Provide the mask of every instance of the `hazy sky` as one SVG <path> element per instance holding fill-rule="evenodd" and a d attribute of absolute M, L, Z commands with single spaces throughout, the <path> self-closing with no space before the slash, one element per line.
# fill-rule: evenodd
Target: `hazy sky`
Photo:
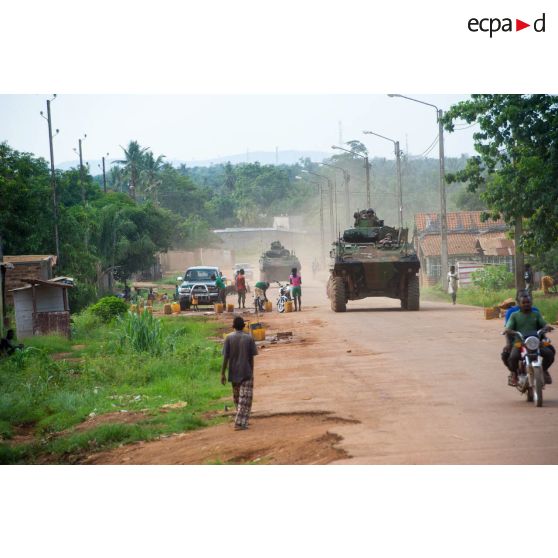
<path fill-rule="evenodd" d="M 393 147 L 389 142 L 362 134 L 362 130 L 368 129 L 400 141 L 403 151 L 407 140 L 409 152 L 414 155 L 423 154 L 438 133 L 434 109 L 411 101 L 379 95 L 156 95 L 69 95 L 59 95 L 52 105 L 53 127 L 61 130 L 55 141 L 55 161 L 59 163 L 77 159 L 73 149 L 85 132 L 88 136 L 83 145 L 84 159 L 99 159 L 108 152 L 111 158 L 120 158 L 122 154 L 120 147 L 135 138 L 142 146 L 150 147 L 156 155 L 163 154 L 169 159 L 200 160 L 255 151 L 274 151 L 276 146 L 281 150 L 313 150 L 331 152 L 330 146 L 339 141 L 339 120 L 342 124 L 343 141 L 358 139 L 366 144 L 372 156 L 393 157 Z M 42 110 L 46 113 L 46 95 L 0 95 L 0 141 L 6 141 L 15 149 L 34 153 L 49 159 L 47 125 L 38 113 Z M 473 152 L 472 141 L 473 127 L 445 135 L 445 149 L 447 157 Z M 402 92 L 445 109 L 468 95 L 416 95 Z M 437 156 L 437 148 L 429 156 Z"/>

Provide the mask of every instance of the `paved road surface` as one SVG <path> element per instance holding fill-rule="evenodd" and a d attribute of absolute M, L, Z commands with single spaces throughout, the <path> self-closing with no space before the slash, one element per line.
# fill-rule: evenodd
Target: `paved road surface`
<path fill-rule="evenodd" d="M 259 383 L 254 408 L 256 412 L 326 410 L 333 411 L 337 416 L 361 421 L 353 424 L 332 425 L 331 431 L 343 436 L 341 446 L 353 457 L 336 463 L 380 464 L 445 463 L 475 464 L 558 464 L 558 390 L 555 384 L 545 387 L 544 408 L 536 408 L 514 389 L 507 386 L 507 375 L 499 356 L 503 344 L 501 320 L 484 321 L 481 309 L 423 301 L 420 312 L 400 312 L 398 301 L 382 298 L 350 302 L 346 313 L 333 313 L 324 299 L 324 286 L 316 283 L 303 288 L 304 311 L 297 315 L 293 328 L 307 339 L 302 346 L 287 347 L 283 358 L 277 359 L 275 354 L 262 352 L 258 360 L 258 369 L 273 379 Z"/>

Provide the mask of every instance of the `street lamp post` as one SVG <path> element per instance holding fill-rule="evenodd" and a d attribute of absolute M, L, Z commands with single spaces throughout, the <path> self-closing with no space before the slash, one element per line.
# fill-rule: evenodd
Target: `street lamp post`
<path fill-rule="evenodd" d="M 327 176 L 323 175 L 310 171 L 306 170 L 302 170 L 303 173 L 308 173 L 323 179 L 327 180 L 328 186 L 329 202 L 330 224 L 330 235 L 332 242 L 335 238 L 334 212 L 333 207 L 333 192 L 331 180 Z"/>
<path fill-rule="evenodd" d="M 398 227 L 400 230 L 403 226 L 402 207 L 402 187 L 401 164 L 401 153 L 400 146 L 400 142 L 371 131 L 363 131 L 364 134 L 369 134 L 377 136 L 393 143 L 396 159 L 397 184 L 398 212 Z"/>
<path fill-rule="evenodd" d="M 367 204 L 367 208 L 371 208 L 371 197 L 370 184 L 369 163 L 368 156 L 363 155 L 355 151 L 352 151 L 338 146 L 332 145 L 332 149 L 338 149 L 358 156 L 364 159 L 365 168 Z"/>
<path fill-rule="evenodd" d="M 443 288 L 447 289 L 448 257 L 447 226 L 446 201 L 445 174 L 444 155 L 443 115 L 443 111 L 433 104 L 422 101 L 399 94 L 390 94 L 389 97 L 399 97 L 432 107 L 436 110 L 437 120 L 439 131 L 439 163 L 440 185 L 440 226 L 441 248 L 441 283 Z"/>
<path fill-rule="evenodd" d="M 343 179 L 345 190 L 345 198 L 346 220 L 346 225 L 349 226 L 351 225 L 350 203 L 349 184 L 350 178 L 350 174 L 344 168 L 326 163 L 323 162 L 319 164 L 322 165 L 337 169 L 342 171 L 343 175 Z"/>
<path fill-rule="evenodd" d="M 53 204 L 54 229 L 55 243 L 55 247 L 58 267 L 60 267 L 60 251 L 59 242 L 58 219 L 58 210 L 56 186 L 56 178 L 54 165 L 53 142 L 52 126 L 51 107 L 51 101 L 56 99 L 56 94 L 54 94 L 52 100 L 47 100 L 47 115 L 46 119 L 48 123 L 49 144 L 50 152 L 51 180 Z M 57 128 L 56 135 L 60 132 Z M 42 110 L 40 114 L 44 117 Z"/>

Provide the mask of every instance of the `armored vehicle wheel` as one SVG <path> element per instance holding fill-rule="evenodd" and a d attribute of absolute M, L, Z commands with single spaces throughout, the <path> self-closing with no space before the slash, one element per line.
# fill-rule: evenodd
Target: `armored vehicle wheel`
<path fill-rule="evenodd" d="M 420 306 L 420 295 L 419 280 L 418 276 L 412 276 L 409 280 L 407 288 L 406 307 L 405 309 L 411 311 L 418 311 Z"/>
<path fill-rule="evenodd" d="M 332 279 L 331 275 L 328 279 L 328 281 L 326 287 L 326 293 L 327 297 L 331 299 L 332 298 L 331 291 Z"/>
<path fill-rule="evenodd" d="M 332 277 L 331 280 L 331 285 L 330 289 L 331 295 L 331 307 L 333 311 L 338 312 L 346 312 L 346 298 L 345 289 L 343 281 L 340 277 Z"/>
<path fill-rule="evenodd" d="M 180 310 L 183 311 L 189 310 L 190 306 L 189 300 L 185 298 L 181 298 L 179 302 L 180 306 Z"/>
<path fill-rule="evenodd" d="M 403 310 L 407 310 L 408 302 L 406 297 L 405 297 L 401 299 L 400 298 L 401 308 Z"/>

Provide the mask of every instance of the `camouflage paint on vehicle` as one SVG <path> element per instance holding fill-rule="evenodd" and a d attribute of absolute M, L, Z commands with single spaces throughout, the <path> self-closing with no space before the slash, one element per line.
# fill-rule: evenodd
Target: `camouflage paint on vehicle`
<path fill-rule="evenodd" d="M 300 262 L 294 253 L 285 248 L 278 240 L 271 243 L 270 250 L 265 251 L 260 258 L 260 280 L 265 281 L 286 281 L 290 276 L 292 268 L 296 268 L 300 273 L 301 267 Z"/>
<path fill-rule="evenodd" d="M 355 228 L 346 230 L 340 240 L 334 243 L 330 254 L 332 261 L 327 290 L 334 311 L 345 311 L 347 301 L 380 296 L 400 299 L 402 309 L 418 310 L 419 304 L 418 278 L 417 274 L 420 268 L 419 260 L 408 240 L 408 230 L 385 226 L 383 221 L 377 218 L 374 211 L 370 209 L 355 213 Z"/>

